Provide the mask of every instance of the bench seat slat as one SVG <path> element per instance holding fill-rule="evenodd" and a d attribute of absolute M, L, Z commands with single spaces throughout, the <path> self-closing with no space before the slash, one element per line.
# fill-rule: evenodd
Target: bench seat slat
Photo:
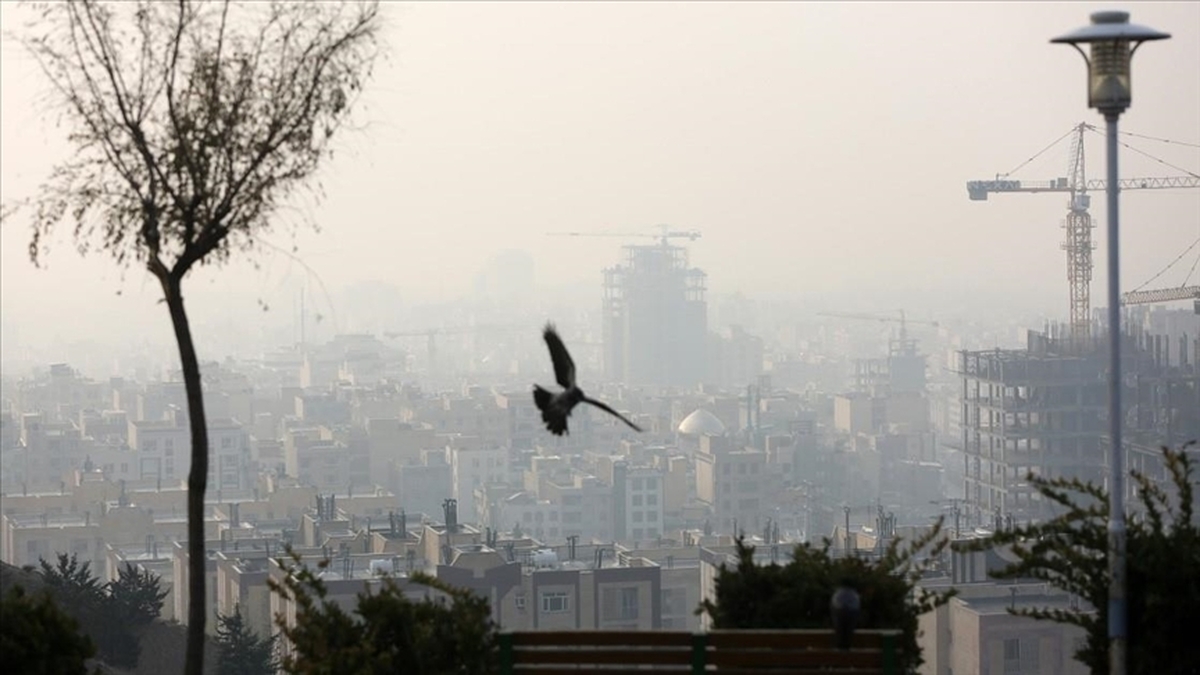
<path fill-rule="evenodd" d="M 511 633 L 514 647 L 537 646 L 663 646 L 690 647 L 694 641 L 691 633 L 671 631 L 530 631 Z"/>
<path fill-rule="evenodd" d="M 828 631 L 714 631 L 707 634 L 708 645 L 716 648 L 741 647 L 757 647 L 790 648 L 808 647 L 826 649 L 833 647 L 833 634 Z M 868 649 L 877 650 L 882 647 L 882 635 L 878 633 L 860 633 L 854 635 L 852 645 L 855 649 Z"/>
<path fill-rule="evenodd" d="M 656 665 L 652 668 L 638 668 L 633 665 L 605 665 L 601 667 L 591 668 L 586 665 L 576 668 L 571 668 L 564 665 L 554 665 L 554 667 L 542 667 L 521 663 L 512 668 L 513 675 L 654 675 L 660 673 L 676 673 L 683 675 L 692 673 L 690 665 L 680 665 L 680 667 L 663 667 Z M 828 675 L 839 675 L 834 672 Z"/>
<path fill-rule="evenodd" d="M 706 662 L 718 666 L 748 666 L 752 667 L 771 666 L 796 667 L 861 667 L 881 669 L 883 665 L 883 655 L 879 652 L 799 651 L 766 650 L 748 651 L 728 649 L 711 651 L 707 655 Z"/>
<path fill-rule="evenodd" d="M 514 650 L 514 659 L 523 664 L 665 664 L 689 665 L 693 662 L 691 651 L 675 650 L 586 649 L 562 649 L 528 650 Z"/>

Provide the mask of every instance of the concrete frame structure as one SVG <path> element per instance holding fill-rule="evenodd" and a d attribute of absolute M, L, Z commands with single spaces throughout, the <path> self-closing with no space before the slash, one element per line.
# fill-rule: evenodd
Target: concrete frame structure
<path fill-rule="evenodd" d="M 1067 331 L 1050 329 L 1045 332 L 1030 331 L 1026 350 L 961 351 L 960 360 L 965 512 L 969 524 L 995 528 L 1007 522 L 1044 518 L 1052 514 L 1025 476 L 1030 472 L 1047 478 L 1072 477 L 1107 485 L 1108 370 L 1106 344 L 1098 338 L 1082 344 Z M 1176 445 L 1200 433 L 1200 339 L 1184 334 L 1171 338 L 1135 325 L 1125 330 L 1123 343 L 1126 437 L 1126 453 L 1131 446 Z M 1178 352 L 1172 357 L 1170 343 L 1178 342 Z"/>
<path fill-rule="evenodd" d="M 623 264 L 604 269 L 603 310 L 604 372 L 607 380 L 629 384 L 668 386 L 688 386 L 698 384 L 706 378 L 707 322 L 706 275 L 702 270 L 690 267 L 686 248 L 664 242 L 652 245 L 629 245 L 622 248 Z"/>

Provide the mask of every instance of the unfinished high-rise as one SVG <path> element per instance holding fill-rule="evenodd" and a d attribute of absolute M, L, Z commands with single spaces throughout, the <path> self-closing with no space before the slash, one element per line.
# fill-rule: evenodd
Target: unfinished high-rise
<path fill-rule="evenodd" d="M 652 245 L 629 245 L 622 247 L 622 263 L 604 270 L 603 329 L 605 374 L 608 380 L 633 385 L 671 386 L 692 386 L 705 381 L 707 336 L 706 277 L 704 272 L 690 266 L 686 248 L 669 243 L 665 235 L 660 242 Z"/>
<path fill-rule="evenodd" d="M 1104 486 L 1107 478 L 1108 396 L 1108 350 L 1105 340 L 1072 341 L 1067 331 L 1030 332 L 1026 350 L 960 351 L 962 423 L 962 447 L 965 461 L 964 496 L 969 522 L 986 527 L 1049 517 L 1052 511 L 1026 478 L 1031 473 L 1047 478 L 1074 477 Z M 1137 446 L 1172 444 L 1200 435 L 1200 334 L 1156 335 L 1136 323 L 1126 326 L 1122 342 L 1124 434 L 1127 451 Z"/>

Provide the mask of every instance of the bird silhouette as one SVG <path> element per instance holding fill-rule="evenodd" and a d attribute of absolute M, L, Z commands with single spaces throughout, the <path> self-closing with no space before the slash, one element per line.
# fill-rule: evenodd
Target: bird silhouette
<path fill-rule="evenodd" d="M 535 404 L 541 412 L 543 421 L 550 432 L 559 436 L 569 433 L 567 420 L 578 403 L 588 403 L 616 417 L 637 432 L 642 429 L 604 403 L 588 397 L 576 384 L 575 366 L 571 357 L 553 324 L 549 323 L 544 327 L 543 336 L 549 349 L 553 364 L 557 383 L 565 389 L 561 392 L 553 393 L 536 384 L 533 393 Z"/>

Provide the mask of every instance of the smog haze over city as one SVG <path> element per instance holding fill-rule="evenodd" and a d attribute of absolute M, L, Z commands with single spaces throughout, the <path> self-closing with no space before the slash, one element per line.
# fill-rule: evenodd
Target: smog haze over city
<path fill-rule="evenodd" d="M 1075 51 L 1047 40 L 1086 20 L 1090 6 L 1069 3 L 385 3 L 386 56 L 363 100 L 359 129 L 348 133 L 319 175 L 327 197 L 318 207 L 303 199 L 282 212 L 268 243 L 290 251 L 293 241 L 283 224 L 300 224 L 296 254 L 313 273 L 274 249 L 194 274 L 190 299 L 209 336 L 233 329 L 251 338 L 250 324 L 292 324 L 298 288 L 319 276 L 329 293 L 308 299 L 327 314 L 349 295 L 369 289 L 381 302 L 339 312 L 342 329 L 427 327 L 403 308 L 470 297 L 475 277 L 503 250 L 524 250 L 532 260 L 535 290 L 523 296 L 531 306 L 598 309 L 600 270 L 615 263 L 622 239 L 552 237 L 546 232 L 654 232 L 658 223 L 703 233 L 689 248 L 715 296 L 740 292 L 758 302 L 786 303 L 802 314 L 813 308 L 872 312 L 902 307 L 942 320 L 1009 315 L 1063 317 L 1066 298 L 1062 195 L 1000 195 L 984 203 L 967 201 L 964 183 L 1009 171 L 1081 121 L 1104 124 L 1086 105 L 1085 66 Z M 4 337 L 29 347 L 91 339 L 123 343 L 133 331 L 156 344 L 172 341 L 153 282 L 137 269 L 122 275 L 103 255 L 81 260 L 63 235 L 54 237 L 45 272 L 27 261 L 28 230 L 18 218 L 3 227 Z M 1138 51 L 1135 62 L 1135 103 L 1121 121 L 1125 130 L 1192 143 L 1200 136 L 1200 10 L 1188 3 L 1141 3 L 1133 20 L 1168 28 L 1174 39 Z M 5 39 L 3 58 L 3 187 L 5 199 L 28 197 L 67 148 L 44 104 L 47 84 L 17 43 Z M 1165 266 L 1199 234 L 1200 206 L 1195 190 L 1130 193 L 1124 203 L 1123 280 L 1140 284 Z M 1070 147 L 1065 141 L 1014 176 L 1046 181 L 1066 174 Z M 1138 144 L 1171 164 L 1195 171 L 1195 149 L 1145 142 Z M 1122 176 L 1180 174 L 1135 152 L 1123 153 Z M 1103 138 L 1087 134 L 1088 177 L 1103 177 Z M 3 5 L 4 24 L 19 22 L 21 8 Z M 1092 218 L 1103 224 L 1103 199 L 1095 198 Z M 1096 260 L 1103 260 L 1104 243 L 1098 230 Z M 1098 268 L 1093 293 L 1104 289 Z M 275 314 L 262 317 L 259 299 Z"/>
<path fill-rule="evenodd" d="M 1138 48 L 1132 62 L 1132 105 L 1120 116 L 1120 179 L 1141 178 L 1120 190 L 1120 292 L 1128 368 L 1126 452 L 1132 465 L 1200 436 L 1200 3 L 698 2 L 381 2 L 377 61 L 317 172 L 276 210 L 253 249 L 190 270 L 182 286 L 203 378 L 210 461 L 205 524 L 210 557 L 238 538 L 251 550 L 342 551 L 341 580 L 421 568 L 453 584 L 481 551 L 521 567 L 522 581 L 489 590 L 502 629 L 710 629 L 709 619 L 693 612 L 742 533 L 761 546 L 833 540 L 836 555 L 877 555 L 894 536 L 921 536 L 940 515 L 956 538 L 985 537 L 1051 516 L 1027 474 L 1104 480 L 1107 427 L 1105 117 L 1088 106 L 1087 65 L 1072 47 L 1049 43 L 1101 10 L 1128 9 L 1131 21 L 1172 35 Z M 162 284 L 140 265 L 120 266 L 102 249 L 79 255 L 67 220 L 44 238 L 40 266 L 29 260 L 35 208 L 19 208 L 73 152 L 73 121 L 25 42 L 33 8 L 2 2 L 0 69 L 0 337 L 4 563 L 28 566 L 70 549 L 110 580 L 125 561 L 140 561 L 171 590 L 160 618 L 188 622 L 182 585 L 190 404 Z M 537 573 L 586 571 L 579 561 L 652 575 L 661 596 L 620 595 L 619 618 L 567 623 L 562 613 L 608 615 L 609 599 L 539 595 Z M 555 325 L 576 365 L 580 387 L 630 420 L 626 424 L 584 403 L 574 409 L 566 435 L 529 393 L 534 383 L 559 392 L 545 326 Z M 955 611 L 985 613 L 1009 591 L 980 590 Z M 274 632 L 264 590 L 249 620 L 263 636 Z M 948 557 L 929 564 L 949 584 L 991 580 L 955 577 Z M 1082 635 L 1055 628 L 1041 637 L 1064 645 Z M 48 534 L 56 518 L 70 518 L 75 536 Z M 1063 667 L 1020 672 L 1079 673 L 1065 646 Z M 974 671 L 956 650 L 953 673 Z M 968 181 L 994 181 L 969 195 Z"/>

